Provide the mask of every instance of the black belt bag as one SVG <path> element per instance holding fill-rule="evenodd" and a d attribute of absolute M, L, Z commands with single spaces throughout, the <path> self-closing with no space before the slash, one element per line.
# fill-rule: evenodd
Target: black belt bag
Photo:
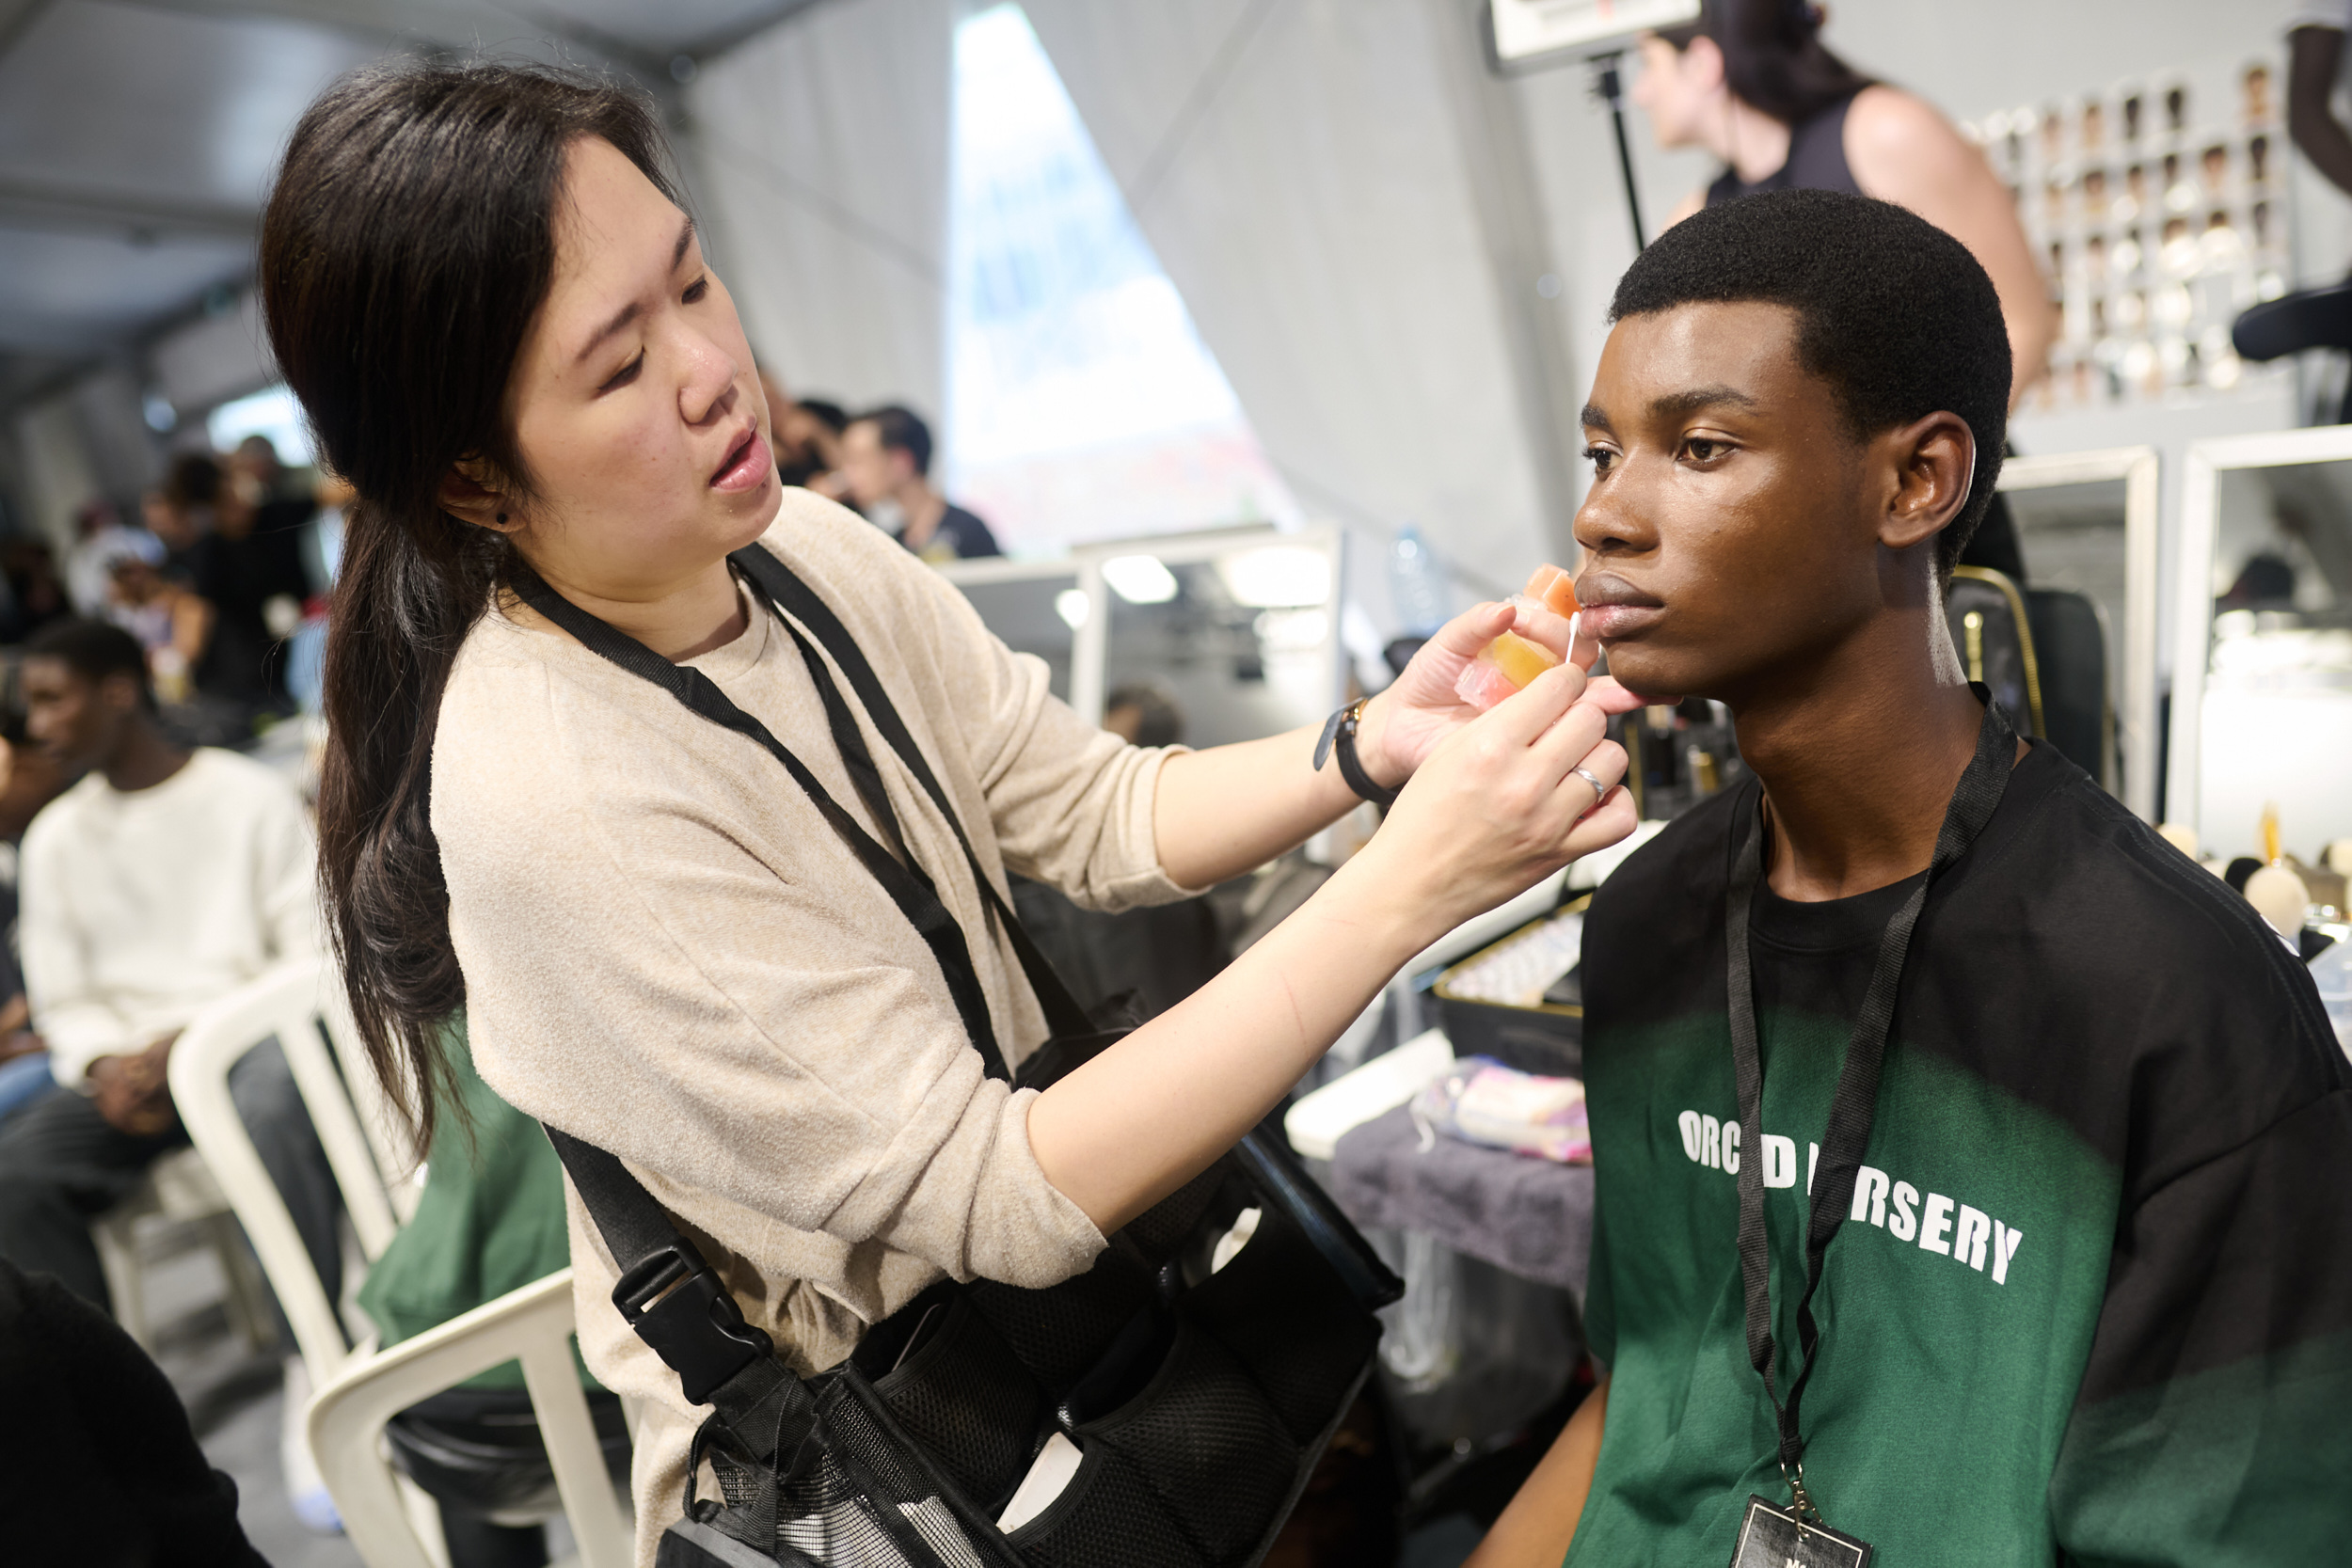
<path fill-rule="evenodd" d="M 804 1380 L 794 1375 L 657 1202 L 615 1157 L 550 1128 L 548 1132 L 621 1272 L 612 1299 L 637 1334 L 678 1373 L 688 1400 L 713 1408 L 695 1437 L 684 1517 L 667 1529 L 656 1560 L 662 1568 L 1252 1568 L 1266 1553 L 1371 1369 L 1380 1328 L 1374 1314 L 1403 1288 L 1272 1132 L 1261 1127 L 1184 1187 L 1118 1231 L 1089 1272 L 1044 1290 L 942 1280 L 866 1334 L 847 1363 Z M 594 650 L 770 751 L 928 942 L 989 1075 L 1042 1089 L 1120 1037 L 1086 1017 L 979 865 L 958 816 L 867 661 L 834 611 L 775 556 L 754 545 L 731 562 L 801 650 L 860 799 L 898 850 L 895 855 L 837 804 L 795 755 L 698 671 L 672 663 L 562 598 L 526 570 L 515 585 L 525 600 Z M 866 739 L 810 634 L 833 656 L 881 736 L 953 828 L 993 920 L 1003 927 L 1053 1031 L 1016 1076 L 1008 1070 L 962 931 L 906 846 Z M 1077 1449 L 1075 1467 L 1049 1502 L 1009 1531 L 996 1526 L 1035 1465 L 1069 1460 L 1057 1438 Z M 696 1478 L 707 1459 L 723 1496 L 697 1497 Z"/>

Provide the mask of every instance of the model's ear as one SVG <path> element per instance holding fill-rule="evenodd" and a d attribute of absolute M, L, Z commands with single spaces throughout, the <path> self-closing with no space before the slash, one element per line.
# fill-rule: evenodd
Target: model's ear
<path fill-rule="evenodd" d="M 1939 412 L 1886 434 L 1880 444 L 1891 466 L 1886 506 L 1879 526 L 1880 542 L 1890 549 L 1904 550 L 1936 535 L 1959 515 L 1968 501 L 1975 467 L 1976 444 L 1972 428 L 1955 413 Z"/>
<path fill-rule="evenodd" d="M 521 527 L 521 516 L 511 498 L 497 483 L 488 464 L 469 456 L 453 464 L 439 484 L 436 498 L 441 508 L 464 522 L 503 533 L 513 533 Z"/>

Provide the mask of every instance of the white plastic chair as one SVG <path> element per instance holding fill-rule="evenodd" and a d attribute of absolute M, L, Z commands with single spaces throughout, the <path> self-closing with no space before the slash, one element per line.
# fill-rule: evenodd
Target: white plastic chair
<path fill-rule="evenodd" d="M 615 1501 L 567 1345 L 572 1327 L 567 1269 L 384 1352 L 368 1334 L 352 1346 L 275 1182 L 264 1168 L 229 1094 L 229 1072 L 249 1051 L 273 1037 L 278 1040 L 336 1178 L 365 1262 L 378 1259 L 421 1197 L 420 1168 L 362 1052 L 333 965 L 312 960 L 276 970 L 206 1009 L 184 1029 L 171 1053 L 168 1082 L 183 1121 L 243 1223 L 292 1326 L 313 1388 L 310 1431 L 313 1455 L 343 1518 L 347 1536 L 372 1568 L 424 1563 L 442 1568 L 437 1506 L 385 1458 L 382 1429 L 392 1414 L 481 1371 L 519 1356 L 558 1481 L 559 1496 L 589 1568 L 631 1561 L 631 1532 Z M 331 1449 L 318 1423 L 330 1393 L 368 1413 L 358 1449 Z M 555 1343 L 569 1394 L 543 1392 L 548 1341 Z M 597 1484 L 565 1479 L 566 1453 L 576 1465 L 583 1444 Z M 456 1333 L 468 1324 L 485 1329 L 478 1343 Z M 392 1513 L 380 1509 L 382 1486 L 390 1488 Z M 332 1056 L 318 1029 L 322 1022 L 335 1045 Z M 464 1368 L 436 1382 L 441 1368 Z"/>
<path fill-rule="evenodd" d="M 518 1360 L 583 1568 L 628 1568 L 633 1560 L 633 1528 L 614 1493 L 572 1355 L 573 1309 L 571 1271 L 565 1268 L 391 1348 L 351 1360 L 339 1377 L 317 1391 L 310 1406 L 309 1435 L 325 1481 L 342 1516 L 348 1537 L 369 1568 L 441 1568 L 435 1543 L 421 1528 L 402 1478 L 388 1458 L 383 1430 L 394 1414 L 510 1359 Z"/>
<path fill-rule="evenodd" d="M 407 1181 L 418 1162 L 402 1157 L 401 1141 L 388 1124 L 332 966 L 316 959 L 281 966 L 204 1009 L 183 1032 L 169 1055 L 168 1079 L 172 1099 L 190 1138 L 241 1221 L 292 1328 L 313 1388 L 325 1386 L 355 1354 L 282 1197 L 262 1162 L 230 1094 L 229 1072 L 246 1053 L 274 1036 L 280 1046 L 333 1171 L 359 1249 L 369 1263 L 380 1256 L 398 1229 L 395 1190 L 412 1212 L 414 1197 Z M 323 1021 L 350 1069 L 347 1081 L 318 1030 Z M 369 1103 L 373 1137 L 354 1101 L 355 1091 Z"/>
<path fill-rule="evenodd" d="M 262 1293 L 263 1285 L 238 1233 L 229 1202 L 197 1150 L 182 1148 L 155 1160 L 131 1196 L 94 1220 L 90 1227 L 119 1325 L 150 1355 L 155 1351 L 153 1330 L 146 1309 L 144 1268 L 139 1233 L 142 1222 L 150 1218 L 196 1226 L 215 1251 L 227 1287 L 226 1304 L 232 1323 L 254 1350 L 265 1348 L 274 1337 Z"/>

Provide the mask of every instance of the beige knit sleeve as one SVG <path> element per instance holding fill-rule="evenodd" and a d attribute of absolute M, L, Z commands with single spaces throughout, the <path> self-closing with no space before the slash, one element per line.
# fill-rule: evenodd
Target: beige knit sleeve
<path fill-rule="evenodd" d="M 1027 1096 L 985 1077 L 920 937 L 761 754 L 730 784 L 726 767 L 680 764 L 680 751 L 751 747 L 651 692 L 575 690 L 527 671 L 496 702 L 454 682 L 435 745 L 433 816 L 449 887 L 453 936 L 467 982 L 469 1033 L 481 1076 L 508 1101 L 650 1172 L 665 1202 L 770 1279 L 854 1273 L 824 1256 L 875 1242 L 954 1274 L 1041 1287 L 1082 1270 L 1104 1243 L 1086 1215 L 1046 1181 L 1026 1142 Z"/>
<path fill-rule="evenodd" d="M 1087 722 L 1051 692 L 1048 667 L 1036 656 L 1015 653 L 987 628 L 964 596 L 928 570 L 914 594 L 932 633 L 935 677 L 949 695 L 948 717 L 958 725 L 984 791 L 1003 860 L 1011 871 L 1056 887 L 1084 907 L 1109 911 L 1172 901 L 1194 893 L 1169 880 L 1160 865 L 1152 818 L 1161 764 L 1183 748 L 1141 749 Z"/>

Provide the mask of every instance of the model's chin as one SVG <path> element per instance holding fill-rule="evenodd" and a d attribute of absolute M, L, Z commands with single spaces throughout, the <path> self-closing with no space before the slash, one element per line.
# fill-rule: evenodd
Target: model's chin
<path fill-rule="evenodd" d="M 1698 693 L 1693 682 L 1706 683 L 1699 661 L 1634 638 L 1605 643 L 1606 673 L 1629 690 L 1663 703 Z"/>

